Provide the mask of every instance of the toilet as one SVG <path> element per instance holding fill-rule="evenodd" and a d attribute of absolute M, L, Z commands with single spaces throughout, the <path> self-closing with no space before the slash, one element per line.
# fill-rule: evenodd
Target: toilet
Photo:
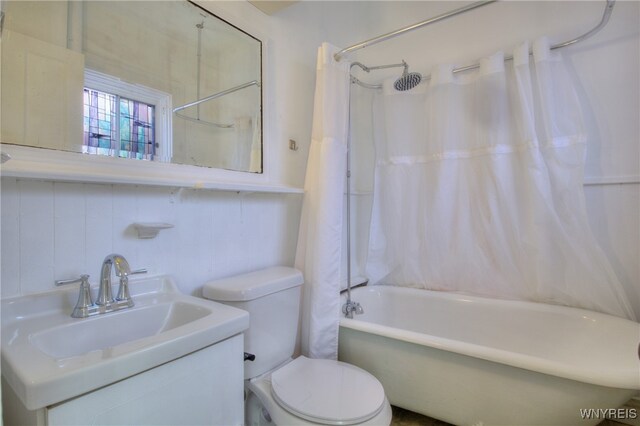
<path fill-rule="evenodd" d="M 203 288 L 203 297 L 248 311 L 250 315 L 250 327 L 244 333 L 245 352 L 256 356 L 254 361 L 245 360 L 245 425 L 252 426 L 274 425 L 278 426 L 301 425 L 371 425 L 388 426 L 391 421 L 391 408 L 380 382 L 369 373 L 355 366 L 334 360 L 312 359 L 301 356 L 292 360 L 298 328 L 301 286 L 304 279 L 300 271 L 287 267 L 272 267 L 266 269 L 207 283 Z"/>

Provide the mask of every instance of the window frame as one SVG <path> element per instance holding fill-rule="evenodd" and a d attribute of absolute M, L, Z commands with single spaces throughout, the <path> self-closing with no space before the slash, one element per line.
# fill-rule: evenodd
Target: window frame
<path fill-rule="evenodd" d="M 165 162 L 171 162 L 172 154 L 172 98 L 171 94 L 154 89 L 141 85 L 126 82 L 116 77 L 85 68 L 84 77 L 84 87 L 111 94 L 130 100 L 141 102 L 155 106 L 155 141 L 157 145 L 155 153 L 154 161 Z"/>

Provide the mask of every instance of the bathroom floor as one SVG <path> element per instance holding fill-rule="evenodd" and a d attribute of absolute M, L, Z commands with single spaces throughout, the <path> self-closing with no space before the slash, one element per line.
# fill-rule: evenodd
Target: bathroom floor
<path fill-rule="evenodd" d="M 453 426 L 448 423 L 421 415 L 417 413 L 394 406 L 392 406 L 392 410 L 393 414 L 392 421 L 390 426 Z M 624 424 L 609 420 L 605 420 L 597 426 L 625 426 Z"/>
<path fill-rule="evenodd" d="M 390 426 L 450 426 L 450 424 L 445 422 L 427 417 L 417 413 L 394 406 L 392 406 L 392 421 Z"/>

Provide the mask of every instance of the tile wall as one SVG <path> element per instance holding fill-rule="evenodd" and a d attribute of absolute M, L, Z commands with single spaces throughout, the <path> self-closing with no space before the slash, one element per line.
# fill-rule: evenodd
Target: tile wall
<path fill-rule="evenodd" d="M 3 177 L 1 191 L 1 298 L 50 290 L 54 287 L 53 280 L 72 278 L 84 273 L 91 274 L 91 284 L 96 285 L 104 256 L 115 252 L 125 256 L 133 269 L 147 268 L 150 274 L 167 273 L 174 275 L 182 292 L 199 295 L 201 286 L 208 280 L 279 264 L 293 265 L 302 195 L 243 193 L 141 186 L 55 182 Z M 155 239 L 139 239 L 133 226 L 134 222 L 165 222 L 173 224 L 174 228 L 163 230 Z"/>

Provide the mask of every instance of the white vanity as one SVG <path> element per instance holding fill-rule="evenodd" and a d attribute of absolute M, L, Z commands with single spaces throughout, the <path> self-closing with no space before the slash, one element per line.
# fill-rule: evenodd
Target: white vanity
<path fill-rule="evenodd" d="M 77 295 L 77 288 L 67 288 L 46 293 L 2 300 L 2 388 L 4 424 L 58 425 L 145 424 L 186 424 L 243 425 L 243 331 L 248 328 L 249 318 L 246 312 L 223 305 L 181 294 L 170 276 L 158 276 L 132 280 L 130 289 L 135 306 L 129 309 L 81 319 L 70 317 Z"/>

